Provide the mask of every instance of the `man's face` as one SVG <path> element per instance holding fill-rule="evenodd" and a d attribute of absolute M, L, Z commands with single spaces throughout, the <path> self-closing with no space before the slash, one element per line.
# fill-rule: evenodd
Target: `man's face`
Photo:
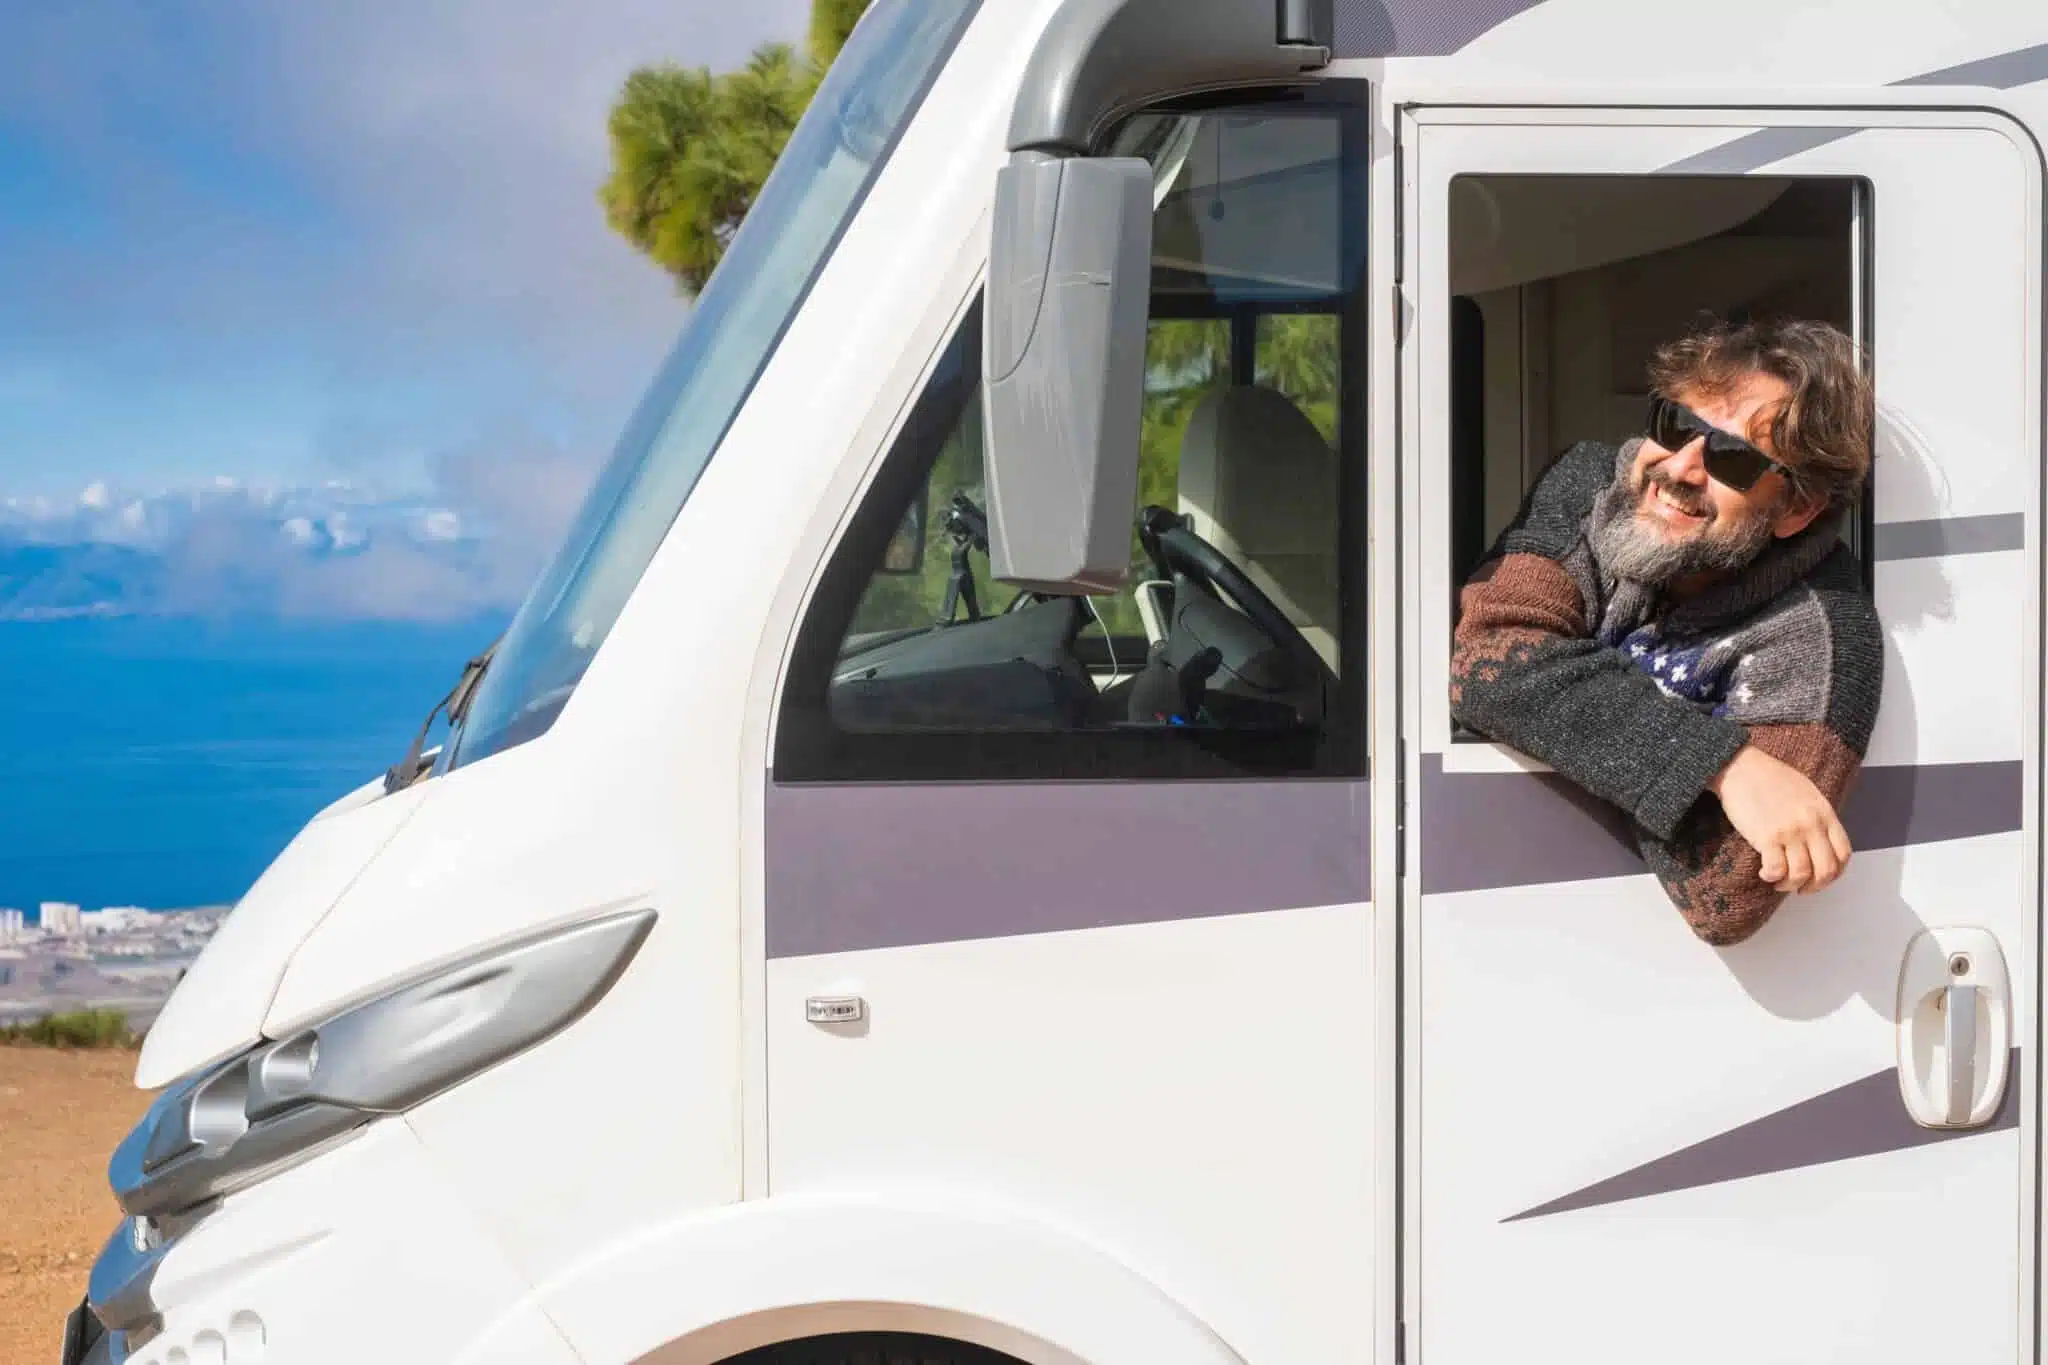
<path fill-rule="evenodd" d="M 1646 436 L 1627 472 L 1626 492 L 1633 499 L 1633 515 L 1611 525 L 1602 560 L 1623 576 L 1661 583 L 1698 575 L 1731 572 L 1748 565 L 1774 537 L 1793 536 L 1811 522 L 1821 508 L 1795 499 L 1784 475 L 1772 469 L 1745 492 L 1713 479 L 1705 465 L 1705 438 L 1695 437 L 1674 451 Z M 1696 391 L 1683 391 L 1673 396 L 1709 424 L 1747 440 L 1773 459 L 1779 458 L 1770 435 L 1771 418 L 1790 392 L 1782 380 L 1756 372 L 1725 393 L 1711 397 Z"/>

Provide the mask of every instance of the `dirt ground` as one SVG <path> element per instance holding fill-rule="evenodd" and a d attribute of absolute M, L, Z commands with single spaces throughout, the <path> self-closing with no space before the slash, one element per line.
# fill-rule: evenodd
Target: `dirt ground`
<path fill-rule="evenodd" d="M 89 1267 L 121 1216 L 106 1183 L 106 1159 L 154 1097 L 131 1086 L 137 1054 L 125 1051 L 71 1051 L 0 1045 L 0 1361 L 10 1365 L 54 1365 L 61 1342 L 64 1317 L 83 1294 Z"/>

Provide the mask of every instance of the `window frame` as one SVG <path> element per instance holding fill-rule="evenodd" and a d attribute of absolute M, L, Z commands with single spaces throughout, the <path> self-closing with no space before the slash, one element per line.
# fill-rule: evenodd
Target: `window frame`
<path fill-rule="evenodd" d="M 1449 645 L 1438 660 L 1425 647 L 1420 696 L 1431 699 L 1422 714 L 1422 742 L 1450 773 L 1550 773 L 1550 765 L 1459 724 L 1451 715 L 1449 692 L 1459 594 L 1466 580 L 1457 572 L 1456 561 L 1462 530 L 1459 524 L 1459 455 L 1454 437 L 1447 452 L 1453 488 L 1433 513 L 1426 501 L 1418 501 L 1423 518 L 1437 517 L 1437 525 L 1423 525 L 1424 546 L 1435 537 L 1434 551 L 1453 565 L 1443 606 Z M 1875 377 L 1873 313 L 1876 301 L 1874 259 L 1876 185 L 1868 174 L 1839 171 L 1794 171 L 1782 177 L 1797 182 L 1844 184 L 1850 190 L 1846 240 L 1850 313 L 1846 330 L 1861 351 L 1865 372 Z M 1843 539 L 1854 554 L 1863 592 L 1876 599 L 1875 511 L 1878 477 L 1875 457 L 1863 488 L 1846 521 Z M 1665 177 L 1657 172 L 1617 170 L 1464 170 L 1455 171 L 1451 179 L 1509 177 L 1654 181 Z M 1745 176 L 1728 173 L 1700 173 L 1676 177 L 1694 181 L 1741 181 Z M 1457 390 L 1457 350 L 1451 344 L 1449 383 L 1454 396 Z M 1496 536 L 1479 538 L 1479 564 L 1483 564 Z M 1447 293 L 1447 317 L 1463 296 Z M 1436 227 L 1448 233 L 1451 221 L 1447 213 Z M 1431 458 L 1425 442 L 1421 458 Z"/>
<path fill-rule="evenodd" d="M 1341 160 L 1340 257 L 1356 274 L 1334 309 L 1279 306 L 1261 311 L 1319 311 L 1339 318 L 1338 395 L 1340 670 L 1330 704 L 1313 731 L 1178 729 L 858 733 L 839 730 L 829 714 L 828 689 L 842 641 L 903 514 L 930 474 L 966 402 L 977 401 L 981 372 L 985 281 L 979 281 L 867 487 L 861 492 L 805 606 L 787 664 L 776 719 L 769 775 L 777 784 L 1362 778 L 1369 776 L 1368 565 L 1369 354 L 1371 113 L 1366 82 L 1334 79 L 1300 92 L 1228 92 L 1152 105 L 1137 114 L 1296 109 L 1337 122 Z M 1150 322 L 1188 315 L 1176 309 L 1147 316 Z M 1227 308 L 1200 316 L 1231 319 Z"/>

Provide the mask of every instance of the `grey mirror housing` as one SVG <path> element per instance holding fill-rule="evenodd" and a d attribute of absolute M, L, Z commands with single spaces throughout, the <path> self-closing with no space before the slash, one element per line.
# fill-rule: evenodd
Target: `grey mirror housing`
<path fill-rule="evenodd" d="M 1142 158 L 1071 158 L 1024 150 L 999 171 L 985 303 L 983 393 L 989 498 L 990 572 L 994 579 L 1030 590 L 1066 595 L 1116 592 L 1128 576 L 1135 506 L 1150 284 L 1152 170 Z"/>
<path fill-rule="evenodd" d="M 1152 170 L 1142 158 L 1093 158 L 1100 133 L 1117 117 L 1171 96 L 1238 86 L 1310 84 L 1329 62 L 1335 27 L 1335 0 L 1065 0 L 1042 33 L 1021 79 L 1008 136 L 1011 159 L 998 175 L 984 318 L 983 385 L 991 574 L 998 581 L 1057 595 L 1115 592 L 1128 576 L 1135 497 L 1150 283 Z"/>

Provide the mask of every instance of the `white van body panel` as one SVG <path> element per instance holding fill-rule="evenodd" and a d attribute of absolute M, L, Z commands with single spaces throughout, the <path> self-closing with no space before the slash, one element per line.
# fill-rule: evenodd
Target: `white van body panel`
<path fill-rule="evenodd" d="M 1370 1090 L 1342 1061 L 1369 1028 L 1370 966 L 1359 905 L 942 944 L 910 951 L 829 954 L 769 964 L 769 1049 L 778 1083 L 769 1142 L 776 1191 L 916 1190 L 941 1201 L 992 1189 L 1060 1224 L 1079 1227 L 1154 1280 L 1248 1359 L 1353 1359 L 1369 1348 L 1366 1317 L 1328 1311 L 1370 1280 Z M 804 998 L 844 993 L 876 1002 L 868 1029 L 851 1034 L 805 1023 Z M 1330 1173 L 1312 1185 L 1274 1175 L 1275 1153 L 1284 1169 Z M 898 1117 L 847 1123 L 859 1113 Z M 944 1077 L 940 1103 L 928 1078 Z"/>
<path fill-rule="evenodd" d="M 511 1264 L 502 1246 L 458 1199 L 435 1161 L 402 1123 L 378 1126 L 300 1168 L 283 1173 L 193 1229 L 163 1261 L 152 1290 L 167 1307 L 161 1331 L 130 1358 L 140 1361 L 299 1360 L 334 1365 L 365 1359 L 510 1361 L 525 1365 L 576 1365 L 579 1358 L 550 1320 L 531 1305 L 529 1283 Z M 375 1284 L 373 1298 L 345 1292 L 348 1287 Z"/>
<path fill-rule="evenodd" d="M 309 822 L 277 856 L 222 923 L 189 968 L 148 1031 L 138 1060 L 135 1084 L 151 1091 L 229 1054 L 257 1038 L 286 969 L 305 938 L 428 797 L 425 788 L 415 788 L 379 801 Z"/>

